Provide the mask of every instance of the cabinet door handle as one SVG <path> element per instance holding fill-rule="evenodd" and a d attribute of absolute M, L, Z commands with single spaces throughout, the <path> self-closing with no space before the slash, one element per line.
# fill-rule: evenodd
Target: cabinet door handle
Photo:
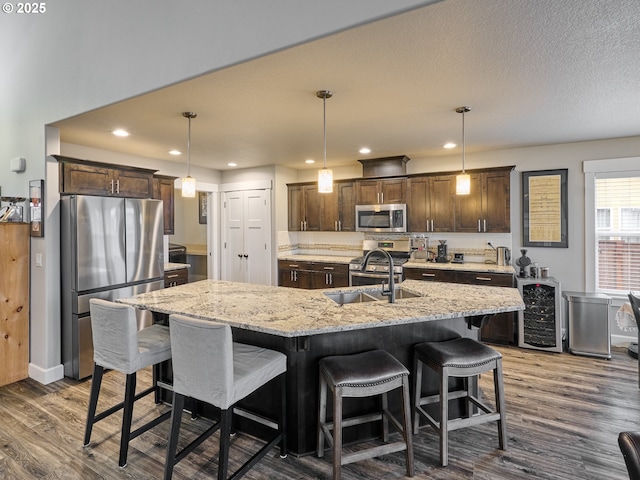
<path fill-rule="evenodd" d="M 481 221 L 479 218 L 477 222 L 478 223 L 477 230 L 479 232 L 481 232 Z"/>
<path fill-rule="evenodd" d="M 487 230 L 486 219 L 483 219 L 483 226 L 484 230 L 482 231 L 486 232 Z"/>
<path fill-rule="evenodd" d="M 116 183 L 116 193 L 118 194 L 120 193 L 119 186 L 119 180 L 117 180 Z"/>
<path fill-rule="evenodd" d="M 332 275 L 331 273 L 327 274 L 329 275 L 329 284 L 332 285 L 333 285 L 333 280 Z"/>
<path fill-rule="evenodd" d="M 380 202 L 384 204 L 384 194 L 382 191 L 381 195 L 381 199 L 383 200 Z"/>
<path fill-rule="evenodd" d="M 167 278 L 175 278 L 179 276 L 179 274 L 169 274 L 168 273 Z"/>
<path fill-rule="evenodd" d="M 334 267 L 330 267 L 326 266 L 322 268 L 325 270 L 334 270 Z"/>
<path fill-rule="evenodd" d="M 342 231 L 341 220 L 338 220 L 338 230 L 341 231 Z"/>
<path fill-rule="evenodd" d="M 244 254 L 243 256 L 244 258 L 248 258 L 248 254 Z"/>
<path fill-rule="evenodd" d="M 288 266 L 291 268 L 299 268 L 299 265 L 295 264 L 289 264 Z"/>
<path fill-rule="evenodd" d="M 434 232 L 434 221 L 432 218 L 431 223 L 431 232 Z"/>
<path fill-rule="evenodd" d="M 240 258 L 242 258 L 242 254 L 240 254 L 236 255 Z"/>
<path fill-rule="evenodd" d="M 492 278 L 488 277 L 475 277 L 475 280 L 482 281 L 492 281 Z"/>
<path fill-rule="evenodd" d="M 111 180 L 110 183 L 110 188 L 107 190 L 110 190 L 110 193 L 113 194 L 114 192 L 114 180 Z"/>
<path fill-rule="evenodd" d="M 422 273 L 421 275 L 424 277 L 430 277 L 432 278 L 436 276 L 435 274 L 431 273 Z"/>

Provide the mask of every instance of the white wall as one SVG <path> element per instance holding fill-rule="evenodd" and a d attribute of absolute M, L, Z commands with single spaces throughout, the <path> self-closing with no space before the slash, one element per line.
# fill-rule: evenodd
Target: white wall
<path fill-rule="evenodd" d="M 3 73 L 0 77 L 0 184 L 3 195 L 26 195 L 29 179 L 46 179 L 46 198 L 50 200 L 57 190 L 56 167 L 46 168 L 45 155 L 59 153 L 58 139 L 54 129 L 48 131 L 50 145 L 45 146 L 45 126 L 53 122 L 163 87 L 196 76 L 369 21 L 430 3 L 430 1 L 402 0 L 391 2 L 384 0 L 327 0 L 323 2 L 275 0 L 268 2 L 254 0 L 224 1 L 194 0 L 188 3 L 149 0 L 96 2 L 60 0 L 47 4 L 47 12 L 36 15 L 0 14 L 0 39 Z M 54 303 L 55 288 L 48 286 L 59 277 L 59 247 L 56 237 L 57 204 L 47 206 L 48 228 L 44 238 L 32 241 L 32 253 L 43 253 L 44 266 L 32 273 L 51 282 L 36 281 L 31 286 L 31 375 L 45 383 L 55 380 L 60 371 L 59 306 Z M 10 173 L 9 160 L 19 156 L 27 159 L 27 170 L 21 174 Z M 33 303 L 44 303 L 34 309 Z"/>

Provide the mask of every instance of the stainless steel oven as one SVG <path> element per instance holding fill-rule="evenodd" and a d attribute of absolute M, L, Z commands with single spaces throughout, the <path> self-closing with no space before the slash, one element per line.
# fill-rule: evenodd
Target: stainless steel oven
<path fill-rule="evenodd" d="M 365 271 L 361 270 L 364 257 L 358 257 L 351 260 L 349 267 L 349 282 L 350 286 L 372 285 L 379 285 L 383 283 L 388 283 L 389 277 L 389 264 L 385 255 L 376 256 L 374 252 L 369 261 Z M 411 252 L 409 240 L 372 240 L 366 239 L 363 243 L 364 254 L 373 249 L 385 249 L 392 257 L 393 261 L 394 283 L 400 283 L 403 279 L 403 269 L 402 265 L 408 260 Z"/>

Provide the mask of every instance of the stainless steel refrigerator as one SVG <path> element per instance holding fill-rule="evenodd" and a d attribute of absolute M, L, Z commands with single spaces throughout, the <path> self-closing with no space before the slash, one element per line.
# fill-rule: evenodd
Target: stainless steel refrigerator
<path fill-rule="evenodd" d="M 89 304 L 91 298 L 113 300 L 163 288 L 164 283 L 163 232 L 163 219 L 162 204 L 160 200 L 71 195 L 62 197 L 61 202 L 62 354 L 65 376 L 81 379 L 93 373 L 93 348 Z M 152 323 L 151 312 L 138 311 L 138 327 L 142 328 Z"/>

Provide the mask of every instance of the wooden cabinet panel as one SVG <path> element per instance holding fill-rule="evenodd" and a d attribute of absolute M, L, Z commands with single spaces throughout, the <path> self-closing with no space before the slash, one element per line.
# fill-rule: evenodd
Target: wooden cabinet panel
<path fill-rule="evenodd" d="M 153 175 L 156 170 L 107 164 L 54 155 L 59 163 L 59 192 L 65 194 L 77 194 L 139 198 L 152 198 L 154 191 Z"/>
<path fill-rule="evenodd" d="M 342 287 L 348 286 L 348 264 L 331 263 L 321 262 L 293 262 L 285 260 L 278 260 L 278 266 L 279 270 L 278 277 L 280 286 L 309 289 L 316 289 Z"/>
<path fill-rule="evenodd" d="M 299 231 L 303 230 L 304 215 L 303 194 L 302 195 L 303 186 L 299 185 L 291 186 L 288 186 L 288 231 Z"/>
<path fill-rule="evenodd" d="M 403 272 L 406 279 L 414 280 L 433 281 L 456 283 L 456 273 L 455 271 L 440 269 L 416 268 L 404 268 Z"/>
<path fill-rule="evenodd" d="M 15 382 L 27 378 L 28 374 L 29 348 L 29 223 L 0 223 L 0 285 L 0 361 L 0 386 Z"/>
<path fill-rule="evenodd" d="M 355 231 L 355 217 L 356 191 L 355 184 L 352 180 L 345 182 L 336 182 L 333 188 L 338 190 L 338 231 Z"/>
<path fill-rule="evenodd" d="M 455 205 L 454 201 L 455 191 L 455 177 L 450 175 L 442 176 L 422 176 L 410 178 L 407 182 L 407 204 L 408 228 L 410 232 L 450 232 L 454 230 Z"/>
<path fill-rule="evenodd" d="M 406 192 L 407 178 L 393 178 L 391 179 L 365 180 L 360 180 L 356 181 L 356 194 L 357 204 L 363 205 L 374 204 L 383 204 L 406 203 Z"/>
<path fill-rule="evenodd" d="M 455 232 L 482 233 L 507 233 L 511 231 L 510 226 L 510 170 L 500 170 L 474 173 L 470 173 L 471 179 L 471 193 L 467 195 L 455 195 Z"/>
<path fill-rule="evenodd" d="M 154 175 L 154 193 L 153 198 L 158 199 L 163 201 L 163 209 L 164 231 L 165 235 L 174 235 L 175 201 L 175 193 L 174 182 L 177 177 L 158 175 Z"/>
<path fill-rule="evenodd" d="M 169 288 L 188 283 L 188 268 L 180 268 L 182 269 L 173 270 L 165 272 L 164 276 L 165 288 Z"/>
<path fill-rule="evenodd" d="M 334 183 L 333 193 L 319 193 L 315 184 L 288 185 L 288 231 L 355 231 L 355 190 L 353 181 L 339 181 Z"/>

